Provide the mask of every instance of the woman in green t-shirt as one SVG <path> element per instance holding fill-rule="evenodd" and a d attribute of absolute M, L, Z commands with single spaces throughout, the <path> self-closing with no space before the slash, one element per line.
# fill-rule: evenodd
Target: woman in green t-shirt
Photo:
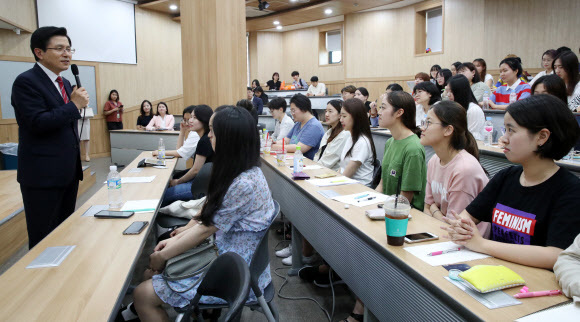
<path fill-rule="evenodd" d="M 401 194 L 407 198 L 413 207 L 421 211 L 424 207 L 426 176 L 425 152 L 418 136 L 421 131 L 416 127 L 415 118 L 416 109 L 414 100 L 411 95 L 405 92 L 392 92 L 382 97 L 382 104 L 379 111 L 379 126 L 390 130 L 392 137 L 386 142 L 382 164 L 382 178 L 376 190 L 387 195 L 396 195 L 399 177 L 401 177 Z"/>

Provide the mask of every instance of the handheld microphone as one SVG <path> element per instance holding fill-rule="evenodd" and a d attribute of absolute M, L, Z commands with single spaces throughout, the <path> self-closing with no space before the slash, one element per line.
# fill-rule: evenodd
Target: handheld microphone
<path fill-rule="evenodd" d="M 76 83 L 77 87 L 78 88 L 82 87 L 79 76 L 79 70 L 77 65 L 76 64 L 72 64 L 71 66 L 71 70 L 75 78 Z"/>

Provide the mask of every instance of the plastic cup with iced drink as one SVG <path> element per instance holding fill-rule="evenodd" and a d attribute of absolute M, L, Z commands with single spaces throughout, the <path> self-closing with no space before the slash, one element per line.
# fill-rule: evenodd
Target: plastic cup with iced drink
<path fill-rule="evenodd" d="M 395 196 L 391 196 L 384 204 L 383 208 L 385 212 L 385 217 L 387 240 L 388 245 L 397 246 L 402 246 L 404 242 L 404 238 L 407 230 L 408 218 L 411 208 L 410 204 L 406 197 L 399 195 L 398 198 Z"/>

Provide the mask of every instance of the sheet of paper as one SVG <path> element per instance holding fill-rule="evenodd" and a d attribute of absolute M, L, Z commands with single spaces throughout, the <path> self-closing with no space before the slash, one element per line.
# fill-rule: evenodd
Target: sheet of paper
<path fill-rule="evenodd" d="M 139 173 L 143 171 L 143 168 L 134 168 L 128 171 L 130 173 Z"/>
<path fill-rule="evenodd" d="M 316 191 L 327 198 L 332 199 L 333 197 L 340 196 L 340 194 L 333 190 L 318 190 L 320 191 Z"/>
<path fill-rule="evenodd" d="M 156 176 L 150 176 L 148 177 L 123 177 L 121 178 L 121 182 L 122 184 L 133 183 L 150 183 L 154 180 Z M 103 183 L 106 184 L 106 182 Z"/>
<path fill-rule="evenodd" d="M 428 253 L 450 249 L 459 247 L 451 241 L 446 242 L 407 247 L 403 248 L 407 251 L 432 266 L 437 266 L 458 263 L 490 257 L 489 255 L 479 253 L 471 251 L 463 247 L 460 251 L 452 252 L 434 256 L 429 256 Z"/>
<path fill-rule="evenodd" d="M 487 293 L 480 293 L 469 288 L 464 285 L 461 281 L 457 281 L 453 280 L 446 276 L 444 278 L 465 292 L 472 297 L 485 306 L 490 309 L 494 309 L 499 308 L 521 304 L 523 303 L 504 292 L 500 290 Z"/>
<path fill-rule="evenodd" d="M 71 246 L 64 246 L 48 247 L 31 262 L 26 268 L 29 268 L 56 267 L 60 265 L 64 260 L 72 251 L 77 245 Z"/>
<path fill-rule="evenodd" d="M 312 170 L 323 169 L 323 167 L 318 165 L 307 165 L 309 166 L 305 166 L 304 165 L 303 170 Z M 291 169 L 293 169 L 293 165 L 289 165 L 291 166 L 287 166 Z"/>
<path fill-rule="evenodd" d="M 352 179 L 344 176 L 338 176 L 340 177 L 336 177 L 321 179 L 315 179 L 305 180 L 308 182 L 313 185 L 322 187 L 349 184 L 354 184 L 359 182 L 357 181 Z"/>
<path fill-rule="evenodd" d="M 571 302 L 566 304 L 561 305 L 557 305 L 554 307 L 548 308 L 539 312 L 526 316 L 516 320 L 518 322 L 535 322 L 556 321 L 561 322 L 574 321 L 578 321 L 578 317 L 580 314 L 580 303 Z"/>
<path fill-rule="evenodd" d="M 153 199 L 149 200 L 135 200 L 127 201 L 120 210 L 121 211 L 133 211 L 136 213 L 150 212 L 154 212 L 156 210 L 160 200 L 158 199 Z"/>
<path fill-rule="evenodd" d="M 384 202 L 389 197 L 381 193 L 373 192 L 369 191 L 355 194 L 339 196 L 331 198 L 339 202 L 361 207 Z"/>
<path fill-rule="evenodd" d="M 110 207 L 107 205 L 94 205 L 87 209 L 83 215 L 80 216 L 85 217 L 94 217 L 95 214 L 103 210 L 106 210 Z"/>

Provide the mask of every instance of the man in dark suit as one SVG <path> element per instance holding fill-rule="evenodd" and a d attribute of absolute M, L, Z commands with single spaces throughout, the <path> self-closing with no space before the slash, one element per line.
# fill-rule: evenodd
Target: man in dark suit
<path fill-rule="evenodd" d="M 89 97 L 85 89 L 81 87 L 73 90 L 69 81 L 58 75 L 68 69 L 74 52 L 65 28 L 43 27 L 36 30 L 31 37 L 31 49 L 37 62 L 33 68 L 19 75 L 14 82 L 12 90 L 12 103 L 19 128 L 18 164 L 17 179 L 20 185 L 25 211 L 29 241 L 29 248 L 32 248 L 74 212 L 79 182 L 82 178 L 82 167 L 80 159 L 79 136 L 76 121 L 81 118 L 79 109 L 88 105 Z"/>

